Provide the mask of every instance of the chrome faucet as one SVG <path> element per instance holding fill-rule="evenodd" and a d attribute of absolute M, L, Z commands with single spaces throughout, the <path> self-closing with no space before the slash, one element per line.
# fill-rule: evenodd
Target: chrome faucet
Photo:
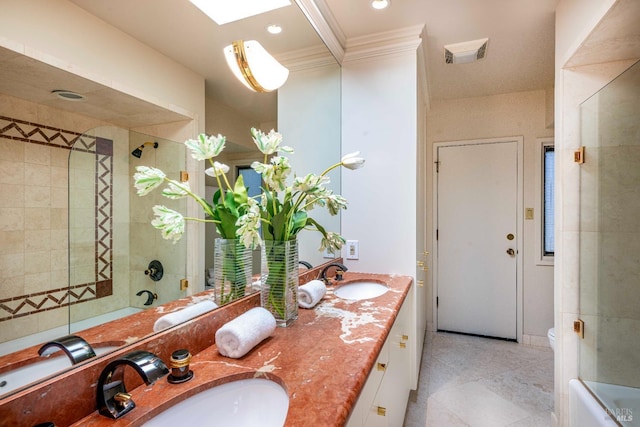
<path fill-rule="evenodd" d="M 318 279 L 323 280 L 328 286 L 330 283 L 330 279 L 326 277 L 328 270 L 333 267 L 336 267 L 335 275 L 334 280 L 339 281 L 343 279 L 342 274 L 349 269 L 344 265 L 337 262 L 333 262 L 323 267 L 319 274 Z"/>
<path fill-rule="evenodd" d="M 76 364 L 88 359 L 96 356 L 95 352 L 89 343 L 79 336 L 73 335 L 68 335 L 49 342 L 40 347 L 37 353 L 41 356 L 46 357 L 61 349 L 69 358 L 72 364 Z"/>
<path fill-rule="evenodd" d="M 97 384 L 97 404 L 99 413 L 110 418 L 116 419 L 124 415 L 135 408 L 135 404 L 130 395 L 126 390 L 124 383 L 124 369 L 127 365 L 133 367 L 148 386 L 169 373 L 169 369 L 159 357 L 149 351 L 139 350 L 127 354 L 122 357 L 111 362 L 105 367 L 101 374 Z"/>

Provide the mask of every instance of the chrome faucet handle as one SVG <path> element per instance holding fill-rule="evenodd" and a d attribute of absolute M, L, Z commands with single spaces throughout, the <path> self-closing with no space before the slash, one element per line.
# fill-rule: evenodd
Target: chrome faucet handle
<path fill-rule="evenodd" d="M 40 347 L 37 353 L 41 356 L 46 357 L 61 349 L 69 358 L 72 364 L 76 364 L 88 359 L 96 356 L 95 352 L 89 343 L 82 338 L 76 335 L 68 335 L 49 342 Z"/>
<path fill-rule="evenodd" d="M 148 351 L 139 350 L 129 353 L 124 356 L 109 363 L 102 372 L 98 381 L 97 388 L 97 404 L 99 413 L 110 418 L 116 419 L 124 415 L 135 408 L 135 403 L 126 389 L 124 383 L 124 369 L 127 365 L 132 367 L 137 372 L 148 386 L 169 373 L 169 369 L 159 357 Z"/>

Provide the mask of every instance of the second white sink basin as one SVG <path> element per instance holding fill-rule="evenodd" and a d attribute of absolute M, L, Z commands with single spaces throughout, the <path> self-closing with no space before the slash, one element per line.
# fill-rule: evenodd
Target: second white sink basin
<path fill-rule="evenodd" d="M 352 282 L 341 285 L 334 289 L 334 295 L 335 295 L 343 299 L 354 300 L 369 299 L 377 297 L 386 293 L 389 289 L 385 284 L 369 281 L 355 281 L 357 282 Z"/>
<path fill-rule="evenodd" d="M 282 427 L 285 421 L 289 404 L 289 398 L 286 391 L 277 383 L 268 379 L 252 378 L 237 380 L 222 384 L 201 392 L 167 409 L 144 424 L 145 427 L 180 426 L 197 427 L 201 426 L 266 427 Z"/>

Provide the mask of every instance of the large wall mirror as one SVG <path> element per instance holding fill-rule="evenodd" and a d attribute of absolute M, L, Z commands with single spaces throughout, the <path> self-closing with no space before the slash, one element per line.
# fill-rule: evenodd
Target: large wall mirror
<path fill-rule="evenodd" d="M 0 46 L 0 118 L 4 129 L 0 136 L 1 170 L 2 178 L 3 194 L 16 194 L 3 200 L 2 280 L 0 301 L 0 385 L 15 366 L 8 366 L 7 360 L 39 361 L 36 351 L 42 344 L 71 332 L 82 336 L 85 329 L 145 310 L 158 310 L 159 306 L 205 290 L 207 269 L 212 265 L 212 243 L 216 234 L 207 230 L 203 266 L 186 261 L 188 240 L 172 244 L 150 225 L 154 200 L 137 197 L 131 179 L 136 165 L 156 166 L 175 174 L 185 167 L 186 155 L 182 141 L 163 134 L 163 125 L 189 119 L 151 106 L 148 114 L 158 118 L 157 126 L 136 127 L 92 117 L 93 109 L 47 102 L 47 110 L 60 115 L 61 119 L 44 116 L 35 124 L 28 112 L 37 110 L 41 99 L 33 94 L 43 81 L 92 85 L 92 82 Z M 221 159 L 231 166 L 231 175 L 260 157 L 251 140 L 250 127 L 279 130 L 295 152 L 290 158 L 295 174 L 319 173 L 340 159 L 340 68 L 296 3 L 286 7 L 219 28 L 203 19 L 183 30 L 193 34 L 195 45 L 214 35 L 217 43 L 228 43 L 238 38 L 257 39 L 290 70 L 289 81 L 275 93 L 253 94 L 233 78 L 216 46 L 208 59 L 220 74 L 220 80 L 206 78 L 206 133 L 227 135 L 228 145 Z M 163 32 L 173 18 L 197 15 L 190 2 L 144 0 L 132 4 L 128 1 L 74 0 L 70 2 L 167 55 L 161 48 L 154 46 L 152 31 Z M 329 261 L 319 250 L 319 235 L 301 233 L 300 258 L 316 266 Z M 143 336 L 132 337 L 125 328 L 120 335 L 96 344 L 100 349 L 98 356 Z M 321 212 L 311 215 L 329 230 L 340 231 L 340 218 Z M 164 279 L 153 282 L 145 272 L 153 259 L 163 262 Z M 190 268 L 203 269 L 197 274 L 204 279 L 184 290 L 178 286 L 181 278 L 191 275 Z M 285 27 L 278 39 L 263 34 L 262 30 L 275 19 Z M 132 98 L 115 92 L 107 94 L 109 102 L 128 106 Z M 331 172 L 331 189 L 340 193 L 340 171 Z M 0 400 L 29 384 L 13 388 L 0 388 Z M 69 363 L 47 371 L 46 377 L 70 369 Z M 78 122 L 65 117 L 68 110 L 87 117 Z M 204 193 L 212 192 L 215 183 L 206 180 Z M 22 212 L 20 220 L 8 221 L 13 211 Z M 142 156 L 133 156 L 132 151 L 144 144 Z M 49 143 L 42 142 L 41 134 L 47 134 Z M 153 7 L 154 19 L 146 23 Z M 139 33 L 128 29 L 137 25 Z M 18 258 L 26 261 L 17 267 Z M 76 127 L 67 133 L 67 125 Z"/>

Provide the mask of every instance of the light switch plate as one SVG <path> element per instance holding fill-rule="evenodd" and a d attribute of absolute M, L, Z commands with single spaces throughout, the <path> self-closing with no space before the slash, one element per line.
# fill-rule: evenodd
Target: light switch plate
<path fill-rule="evenodd" d="M 346 245 L 346 259 L 351 259 L 355 260 L 359 259 L 359 244 L 357 240 L 347 240 Z"/>
<path fill-rule="evenodd" d="M 332 252 L 329 251 L 329 249 L 325 249 L 323 252 L 323 258 L 330 259 L 332 259 L 336 258 L 336 254 Z"/>
<path fill-rule="evenodd" d="M 534 208 L 525 208 L 525 219 L 528 220 L 533 220 L 534 218 Z"/>

